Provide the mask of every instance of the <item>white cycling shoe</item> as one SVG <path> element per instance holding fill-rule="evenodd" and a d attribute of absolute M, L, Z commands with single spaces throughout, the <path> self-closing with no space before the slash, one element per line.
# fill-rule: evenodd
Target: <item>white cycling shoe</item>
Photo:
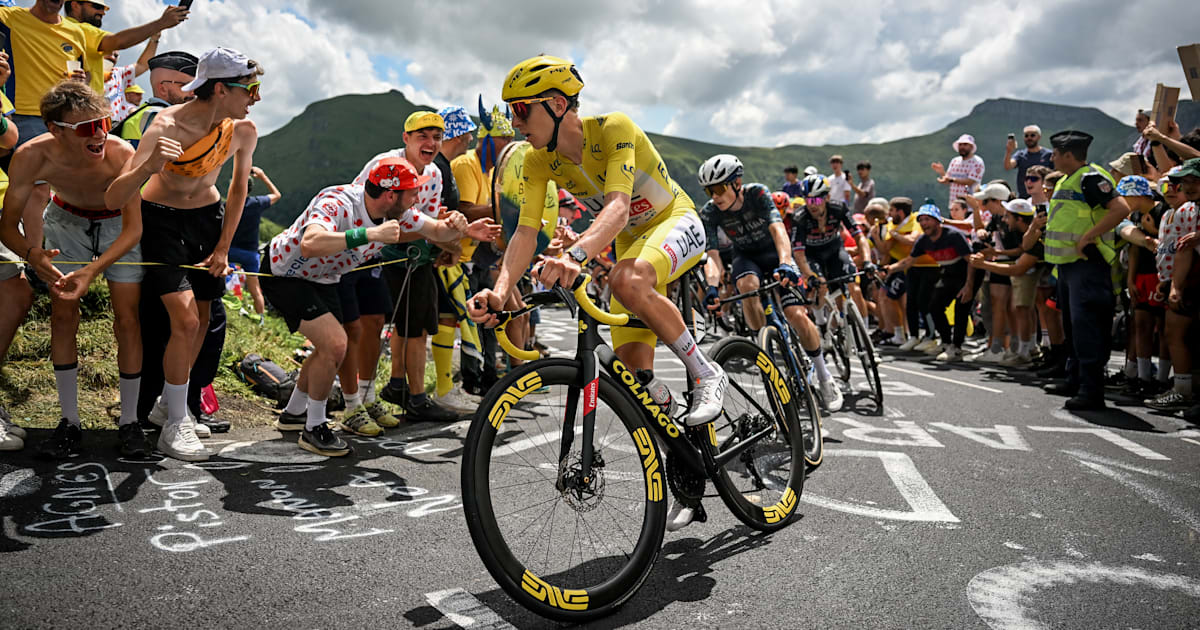
<path fill-rule="evenodd" d="M 820 388 L 827 412 L 833 413 L 841 410 L 844 403 L 844 397 L 837 383 L 832 378 L 820 384 Z"/>
<path fill-rule="evenodd" d="M 689 426 L 699 426 L 712 421 L 720 414 L 723 408 L 723 397 L 729 381 L 727 375 L 721 367 L 714 364 L 713 367 L 716 372 L 711 376 L 697 380 L 697 385 L 693 392 L 693 402 L 691 410 L 685 422 Z"/>

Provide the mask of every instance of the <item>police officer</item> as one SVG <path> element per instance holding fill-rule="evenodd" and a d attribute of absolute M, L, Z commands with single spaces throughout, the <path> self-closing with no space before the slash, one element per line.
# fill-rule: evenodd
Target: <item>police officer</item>
<path fill-rule="evenodd" d="M 178 51 L 171 51 L 154 56 L 148 62 L 152 92 L 152 97 L 142 102 L 140 106 L 122 121 L 116 121 L 113 134 L 129 141 L 135 148 L 156 114 L 169 106 L 183 103 L 191 98 L 191 92 L 182 92 L 181 87 L 194 79 L 197 67 L 197 58 L 189 53 Z"/>
<path fill-rule="evenodd" d="M 1068 130 L 1051 135 L 1052 157 L 1055 168 L 1066 175 L 1056 186 L 1050 204 L 1045 234 L 1045 260 L 1058 266 L 1058 303 L 1063 312 L 1069 352 L 1066 384 L 1051 387 L 1049 391 L 1070 396 L 1064 406 L 1071 410 L 1104 410 L 1103 369 L 1110 355 L 1111 329 L 1115 306 L 1112 271 L 1117 262 L 1114 228 L 1130 214 L 1130 208 L 1115 190 L 1115 184 L 1105 167 L 1087 163 L 1087 150 L 1093 139 L 1091 135 L 1080 131 Z"/>

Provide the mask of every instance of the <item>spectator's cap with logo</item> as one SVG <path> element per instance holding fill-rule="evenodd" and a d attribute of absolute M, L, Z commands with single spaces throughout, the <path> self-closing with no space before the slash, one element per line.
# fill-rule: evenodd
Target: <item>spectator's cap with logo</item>
<path fill-rule="evenodd" d="M 1141 176 L 1131 175 L 1123 177 L 1118 183 L 1116 191 L 1119 195 L 1125 197 L 1153 197 L 1151 184 L 1147 179 Z"/>
<path fill-rule="evenodd" d="M 1168 172 L 1168 176 L 1174 183 L 1187 176 L 1200 177 L 1200 158 L 1191 158 L 1184 162 L 1183 164 Z"/>
<path fill-rule="evenodd" d="M 428 182 L 432 176 L 420 176 L 414 166 L 404 158 L 394 157 L 389 157 L 380 160 L 372 169 L 368 176 L 368 181 L 386 190 L 400 191 L 416 189 Z"/>
<path fill-rule="evenodd" d="M 999 183 L 991 183 L 978 192 L 973 195 L 977 200 L 984 201 L 990 200 L 1007 201 L 1011 195 L 1011 191 L 1004 185 Z"/>
<path fill-rule="evenodd" d="M 1063 151 L 1074 149 L 1081 149 L 1085 152 L 1093 140 L 1093 136 L 1084 132 L 1076 130 L 1063 130 L 1051 136 L 1050 141 L 1053 148 Z"/>
<path fill-rule="evenodd" d="M 806 177 L 811 175 L 815 175 L 819 173 L 817 167 L 810 165 L 805 168 L 803 172 Z"/>
<path fill-rule="evenodd" d="M 435 112 L 429 111 L 415 111 L 406 118 L 404 125 L 404 132 L 409 133 L 424 129 L 435 128 L 445 131 L 445 122 L 442 117 Z"/>
<path fill-rule="evenodd" d="M 1126 152 L 1115 160 L 1111 161 L 1108 165 L 1110 169 L 1117 172 L 1122 176 L 1134 175 L 1134 166 L 1135 160 L 1139 154 L 1134 152 Z"/>
<path fill-rule="evenodd" d="M 952 148 L 957 151 L 960 144 L 969 144 L 974 149 L 977 147 L 976 142 L 973 136 L 969 134 L 963 134 L 952 144 Z"/>
<path fill-rule="evenodd" d="M 149 70 L 164 69 L 174 70 L 194 77 L 196 75 L 198 60 L 195 56 L 189 53 L 180 51 L 171 51 L 156 55 L 148 61 Z"/>
<path fill-rule="evenodd" d="M 444 139 L 452 139 L 472 132 L 476 130 L 477 126 L 468 116 L 464 108 L 459 106 L 451 106 L 441 109 L 437 114 L 442 117 L 445 125 L 445 132 Z"/>
<path fill-rule="evenodd" d="M 193 91 L 200 87 L 210 80 L 229 80 L 255 74 L 256 70 L 249 58 L 237 51 L 223 47 L 218 47 L 204 53 L 198 60 L 195 77 L 191 82 L 181 88 L 182 91 Z"/>
<path fill-rule="evenodd" d="M 1015 199 L 1011 201 L 1003 202 L 1002 204 L 1006 211 L 1022 216 L 1033 216 L 1035 212 L 1033 205 L 1027 199 Z"/>
<path fill-rule="evenodd" d="M 144 89 L 136 84 L 131 84 L 123 91 L 127 94 L 144 94 Z"/>
<path fill-rule="evenodd" d="M 917 217 L 924 216 L 928 216 L 934 218 L 940 223 L 945 222 L 939 208 L 930 199 L 926 199 L 924 204 L 916 211 Z"/>

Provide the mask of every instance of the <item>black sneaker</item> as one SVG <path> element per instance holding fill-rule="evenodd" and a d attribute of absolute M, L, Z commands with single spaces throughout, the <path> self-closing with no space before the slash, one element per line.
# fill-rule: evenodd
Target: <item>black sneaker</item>
<path fill-rule="evenodd" d="M 1120 390 L 1120 395 L 1136 399 L 1146 398 L 1151 384 L 1138 378 L 1128 380 L 1126 384 Z"/>
<path fill-rule="evenodd" d="M 322 456 L 334 457 L 345 456 L 352 452 L 352 448 L 331 430 L 328 423 L 323 423 L 311 431 L 304 429 L 298 439 L 298 445 L 303 449 Z"/>
<path fill-rule="evenodd" d="M 406 419 L 409 421 L 452 422 L 457 420 L 461 415 L 438 405 L 426 396 L 422 402 L 418 402 L 414 399 L 410 398 L 405 408 L 406 412 Z"/>
<path fill-rule="evenodd" d="M 301 431 L 305 429 L 307 418 L 306 413 L 300 414 L 292 414 L 284 410 L 279 415 L 274 425 L 277 430 L 284 431 Z"/>
<path fill-rule="evenodd" d="M 406 385 L 401 387 L 394 387 L 389 383 L 379 391 L 378 396 L 385 401 L 401 407 L 401 409 L 405 409 L 408 396 L 408 389 Z"/>
<path fill-rule="evenodd" d="M 1130 379 L 1125 374 L 1123 371 L 1118 371 L 1105 377 L 1104 382 L 1104 388 L 1111 390 L 1119 390 L 1123 388 Z"/>
<path fill-rule="evenodd" d="M 210 414 L 201 413 L 193 413 L 197 423 L 203 424 L 209 428 L 212 433 L 225 433 L 229 431 L 231 427 L 230 422 L 220 419 L 215 418 Z"/>
<path fill-rule="evenodd" d="M 130 459 L 146 459 L 152 454 L 153 449 L 138 423 L 129 423 L 118 427 L 119 450 L 122 457 Z"/>
<path fill-rule="evenodd" d="M 67 419 L 63 418 L 57 426 L 52 435 L 39 449 L 39 455 L 46 459 L 64 459 L 76 455 L 81 451 L 82 443 L 82 433 L 81 428 L 70 423 Z"/>

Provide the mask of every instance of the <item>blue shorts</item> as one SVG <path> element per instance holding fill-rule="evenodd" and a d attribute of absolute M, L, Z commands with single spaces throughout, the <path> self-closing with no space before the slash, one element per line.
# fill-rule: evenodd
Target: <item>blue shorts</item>
<path fill-rule="evenodd" d="M 258 251 L 242 249 L 235 247 L 230 247 L 228 254 L 228 262 L 231 264 L 237 264 L 241 266 L 244 271 L 254 273 L 260 272 L 260 264 L 261 258 Z"/>

